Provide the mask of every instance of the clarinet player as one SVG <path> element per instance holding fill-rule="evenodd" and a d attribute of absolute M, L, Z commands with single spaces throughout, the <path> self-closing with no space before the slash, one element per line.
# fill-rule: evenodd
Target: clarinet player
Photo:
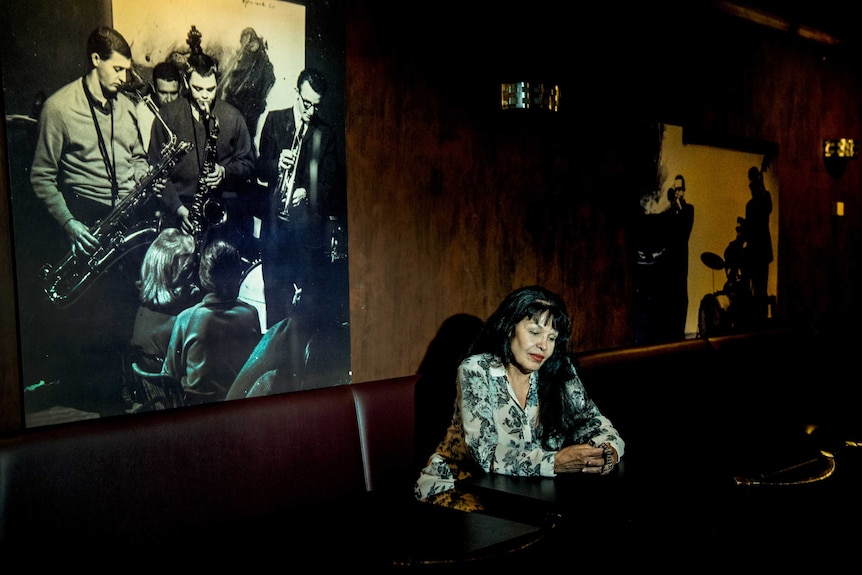
<path fill-rule="evenodd" d="M 181 140 L 192 142 L 194 148 L 177 162 L 162 190 L 163 227 L 176 227 L 192 235 L 215 231 L 222 222 L 218 217 L 206 223 L 203 230 L 198 222 L 206 216 L 195 212 L 196 206 L 202 205 L 200 194 L 211 196 L 211 206 L 219 205 L 225 190 L 250 178 L 254 168 L 254 153 L 251 139 L 243 117 L 235 107 L 216 97 L 219 75 L 218 63 L 212 56 L 194 51 L 188 58 L 184 80 L 187 87 L 187 96 L 164 104 L 160 111 L 166 125 Z M 160 151 L 170 137 L 162 123 L 154 122 L 151 133 L 149 153 L 152 162 L 157 159 Z M 235 238 L 226 238 L 235 245 L 240 242 Z M 216 234 L 207 234 L 211 239 Z"/>
<path fill-rule="evenodd" d="M 46 101 L 40 115 L 38 138 L 31 169 L 31 188 L 71 243 L 71 252 L 76 259 L 85 258 L 99 248 L 99 240 L 90 230 L 132 191 L 148 171 L 147 157 L 137 127 L 134 101 L 118 91 L 126 81 L 132 62 L 131 46 L 119 32 L 109 27 L 98 27 L 89 34 L 86 45 L 88 72 L 57 90 Z M 54 309 L 46 304 L 37 310 L 37 318 L 26 327 L 34 331 L 38 349 L 24 351 L 36 354 L 36 372 L 31 375 L 26 362 L 24 375 L 27 385 L 42 380 L 79 383 L 95 386 L 102 379 L 113 383 L 107 394 L 118 390 L 120 362 L 104 358 L 117 356 L 117 350 L 128 341 L 134 314 L 134 277 L 139 266 L 138 262 L 122 262 L 106 272 L 80 302 L 67 309 Z M 43 254 L 53 261 L 69 249 L 69 245 L 58 241 Z"/>
<path fill-rule="evenodd" d="M 334 130 L 316 114 L 327 92 L 327 80 L 316 69 L 305 69 L 299 73 L 296 85 L 296 101 L 292 107 L 268 113 L 261 132 L 260 153 L 256 166 L 258 178 L 268 184 L 269 209 L 262 223 L 261 236 L 261 254 L 266 306 L 266 323 L 268 327 L 290 315 L 297 308 L 312 309 L 322 301 L 313 302 L 315 298 L 322 298 L 326 286 L 317 285 L 324 264 L 325 223 L 329 212 L 328 201 L 332 194 L 336 168 Z"/>

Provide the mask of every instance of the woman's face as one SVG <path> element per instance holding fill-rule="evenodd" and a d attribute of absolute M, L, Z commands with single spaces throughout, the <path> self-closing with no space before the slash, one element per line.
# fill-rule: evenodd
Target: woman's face
<path fill-rule="evenodd" d="M 516 325 L 514 335 L 511 341 L 511 350 L 515 365 L 522 373 L 528 373 L 539 370 L 546 360 L 553 354 L 558 333 L 552 326 L 554 320 L 548 311 L 535 318 L 524 318 Z"/>

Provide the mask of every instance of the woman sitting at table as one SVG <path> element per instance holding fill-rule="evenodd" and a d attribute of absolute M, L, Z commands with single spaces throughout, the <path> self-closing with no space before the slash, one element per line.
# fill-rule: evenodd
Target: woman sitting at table
<path fill-rule="evenodd" d="M 479 471 L 520 476 L 553 476 L 563 473 L 608 474 L 623 455 L 624 443 L 616 430 L 588 396 L 577 372 L 573 357 L 567 350 L 571 327 L 564 302 L 558 295 L 540 286 L 529 286 L 510 293 L 485 323 L 467 358 L 460 363 L 457 374 L 457 393 L 452 420 L 446 435 L 420 474 L 414 489 L 415 496 L 422 501 L 469 511 L 484 509 L 477 497 L 461 488 L 458 482 Z"/>

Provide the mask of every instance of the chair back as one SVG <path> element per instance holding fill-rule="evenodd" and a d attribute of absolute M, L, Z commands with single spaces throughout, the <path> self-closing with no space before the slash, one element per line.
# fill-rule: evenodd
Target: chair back
<path fill-rule="evenodd" d="M 185 393 L 179 380 L 169 375 L 158 372 L 150 372 L 145 370 L 135 361 L 131 365 L 136 387 L 135 394 L 137 401 L 132 409 L 137 412 L 171 409 L 186 406 Z"/>

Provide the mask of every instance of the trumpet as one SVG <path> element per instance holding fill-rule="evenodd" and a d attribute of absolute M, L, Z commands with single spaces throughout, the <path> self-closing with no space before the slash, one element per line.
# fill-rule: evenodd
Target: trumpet
<path fill-rule="evenodd" d="M 291 148 L 294 159 L 293 163 L 280 171 L 274 190 L 278 194 L 280 206 L 278 216 L 282 221 L 289 221 L 290 217 L 290 211 L 293 202 L 296 174 L 299 161 L 299 155 L 303 137 L 306 127 L 304 123 L 300 128 L 296 129 Z"/>

